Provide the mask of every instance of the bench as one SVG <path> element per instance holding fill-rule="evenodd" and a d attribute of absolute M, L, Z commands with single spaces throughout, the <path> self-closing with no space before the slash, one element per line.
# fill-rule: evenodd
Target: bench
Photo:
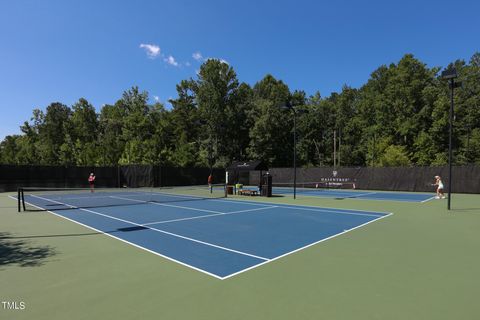
<path fill-rule="evenodd" d="M 244 189 L 240 189 L 242 190 L 238 190 L 238 194 L 241 195 L 256 196 L 258 195 L 258 191 L 256 190 Z"/>

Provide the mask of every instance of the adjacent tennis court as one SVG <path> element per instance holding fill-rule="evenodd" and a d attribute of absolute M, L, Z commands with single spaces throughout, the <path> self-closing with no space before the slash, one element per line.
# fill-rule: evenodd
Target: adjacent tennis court
<path fill-rule="evenodd" d="M 166 191 L 149 192 L 121 190 L 89 192 L 44 190 L 27 193 L 23 196 L 26 204 L 40 210 L 47 210 L 52 213 L 150 252 L 220 279 L 225 279 L 275 260 L 307 247 L 343 234 L 375 221 L 389 216 L 389 213 L 381 212 L 265 203 L 208 197 L 180 194 L 173 190 Z"/>
<path fill-rule="evenodd" d="M 386 192 L 382 191 L 360 190 L 325 189 L 323 188 L 303 188 L 301 187 L 296 189 L 297 194 L 304 196 L 309 196 L 331 198 L 346 198 L 364 200 L 377 200 L 390 201 L 413 202 L 425 202 L 434 199 L 433 193 L 422 193 L 400 192 Z M 294 193 L 293 187 L 274 187 L 273 190 L 274 194 L 289 195 Z"/>

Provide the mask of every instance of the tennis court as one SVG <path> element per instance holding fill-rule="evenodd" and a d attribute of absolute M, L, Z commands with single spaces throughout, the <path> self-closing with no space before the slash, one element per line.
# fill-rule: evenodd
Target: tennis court
<path fill-rule="evenodd" d="M 301 187 L 296 189 L 297 194 L 304 196 L 322 197 L 329 198 L 338 198 L 343 199 L 345 198 L 363 200 L 397 201 L 406 202 L 425 202 L 434 199 L 433 194 L 429 193 L 394 192 L 375 191 L 363 190 L 349 190 L 335 189 L 313 188 L 303 188 Z M 286 195 L 290 195 L 294 193 L 293 187 L 273 187 L 273 194 Z"/>
<path fill-rule="evenodd" d="M 353 230 L 390 215 L 389 213 L 370 211 L 264 203 L 212 197 L 190 196 L 168 192 L 132 192 L 123 190 L 88 192 L 65 191 L 59 192 L 45 190 L 24 195 L 25 203 L 40 210 L 44 210 L 137 247 L 220 279 L 225 279 L 275 260 L 310 246 Z"/>

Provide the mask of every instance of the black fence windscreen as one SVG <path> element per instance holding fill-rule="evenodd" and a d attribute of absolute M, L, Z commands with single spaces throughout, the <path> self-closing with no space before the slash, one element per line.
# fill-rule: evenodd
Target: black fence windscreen
<path fill-rule="evenodd" d="M 92 171 L 96 176 L 96 187 L 152 187 L 194 185 L 206 185 L 211 169 L 191 167 L 186 168 L 139 165 L 112 167 L 42 166 L 16 165 L 0 165 L 0 192 L 15 191 L 19 187 L 45 187 L 68 188 L 81 188 L 88 187 L 88 176 Z M 433 192 L 434 175 L 440 175 L 448 193 L 448 166 L 435 167 L 364 167 L 338 168 L 334 171 L 332 167 L 312 168 L 297 168 L 297 183 L 319 182 L 327 178 L 347 179 L 354 182 L 357 189 L 374 190 Z M 459 193 L 480 193 L 480 166 L 468 165 L 470 166 L 453 166 L 452 192 Z M 293 168 L 273 168 L 269 170 L 274 183 L 288 183 L 293 182 Z M 248 176 L 242 176 L 242 182 L 247 182 L 251 185 L 259 185 L 260 174 L 256 171 L 251 171 Z M 214 184 L 225 183 L 225 170 L 216 168 L 212 172 Z"/>
<path fill-rule="evenodd" d="M 334 179 L 355 182 L 355 189 L 372 190 L 399 191 L 424 192 L 432 192 L 434 180 L 434 176 L 438 175 L 442 177 L 446 192 L 448 192 L 448 166 L 443 166 L 439 167 L 373 167 L 339 168 L 335 170 L 331 167 L 313 168 L 297 168 L 297 183 L 310 183 L 321 182 L 327 179 Z M 468 165 L 470 166 L 454 166 L 452 170 L 452 192 L 457 193 L 480 193 L 480 166 Z M 268 171 L 272 174 L 273 183 L 293 183 L 293 168 L 273 168 Z M 251 171 L 250 176 L 250 184 L 255 185 L 259 183 L 259 177 L 257 173 Z"/>
<path fill-rule="evenodd" d="M 154 178 L 154 173 L 153 166 L 141 165 L 129 165 L 125 166 L 119 167 L 120 175 L 120 187 L 138 188 L 141 187 L 155 187 Z"/>
<path fill-rule="evenodd" d="M 14 191 L 21 187 L 41 187 L 64 188 L 85 188 L 89 186 L 88 179 L 89 175 L 93 172 L 96 176 L 95 187 L 109 188 L 130 187 L 130 188 L 147 187 L 202 185 L 206 185 L 210 174 L 210 169 L 193 167 L 189 168 L 166 167 L 145 165 L 135 165 L 112 167 L 88 167 L 66 166 L 43 166 L 21 165 L 0 165 L 0 192 Z M 225 173 L 224 169 L 215 168 L 212 172 L 214 184 L 224 183 L 225 177 Z"/>
<path fill-rule="evenodd" d="M 192 185 L 206 185 L 208 182 L 208 177 L 210 174 L 210 168 L 203 168 L 187 167 L 183 168 L 177 167 L 158 167 L 157 175 L 157 181 L 159 182 L 159 186 L 169 186 Z M 223 169 L 214 168 L 212 171 L 213 181 L 214 184 L 225 183 L 225 170 Z"/>
<path fill-rule="evenodd" d="M 34 186 L 53 187 L 88 187 L 88 177 L 91 172 L 95 173 L 97 177 L 96 184 L 103 187 L 118 187 L 118 167 L 98 167 L 94 168 L 90 167 L 38 166 L 34 166 L 24 165 L 20 166 L 12 165 L 0 165 L 0 191 L 11 191 L 15 190 L 19 187 L 30 187 Z"/>

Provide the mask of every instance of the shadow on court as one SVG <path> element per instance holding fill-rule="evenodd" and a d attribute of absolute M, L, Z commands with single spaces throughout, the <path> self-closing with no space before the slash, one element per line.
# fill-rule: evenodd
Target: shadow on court
<path fill-rule="evenodd" d="M 106 234 L 113 234 L 121 232 L 132 232 L 137 231 L 148 230 L 148 227 L 140 226 L 135 226 L 133 227 L 119 228 L 115 230 L 103 232 L 98 232 L 96 231 L 83 233 L 61 234 L 39 235 L 12 236 L 6 233 L 0 233 L 0 254 L 3 258 L 3 252 L 2 248 L 4 247 L 6 241 L 15 241 L 21 239 L 51 238 L 71 237 L 75 237 L 96 236 Z M 21 246 L 25 243 L 19 243 L 23 241 L 18 241 L 17 246 Z"/>
<path fill-rule="evenodd" d="M 55 250 L 49 246 L 35 246 L 25 240 L 20 240 L 13 238 L 7 233 L 0 233 L 0 266 L 13 265 L 18 265 L 22 267 L 34 267 L 43 265 L 46 259 L 56 254 Z"/>
<path fill-rule="evenodd" d="M 41 235 L 37 235 L 17 236 L 4 236 L 4 233 L 0 233 L 0 242 L 3 240 L 8 240 L 25 239 L 46 238 L 68 237 L 80 237 L 87 236 L 100 235 L 104 233 L 100 232 L 88 232 L 90 233 L 85 233 L 65 234 L 61 234 Z"/>
<path fill-rule="evenodd" d="M 54 248 L 47 246 L 36 246 L 31 244 L 27 239 L 48 238 L 75 237 L 96 236 L 106 234 L 110 234 L 148 230 L 148 227 L 136 226 L 135 227 L 121 228 L 107 232 L 88 232 L 84 233 L 62 234 L 40 235 L 13 236 L 9 233 L 0 233 L 0 266 L 13 265 L 18 265 L 22 267 L 35 267 L 43 265 L 47 260 L 49 258 L 57 254 Z"/>

